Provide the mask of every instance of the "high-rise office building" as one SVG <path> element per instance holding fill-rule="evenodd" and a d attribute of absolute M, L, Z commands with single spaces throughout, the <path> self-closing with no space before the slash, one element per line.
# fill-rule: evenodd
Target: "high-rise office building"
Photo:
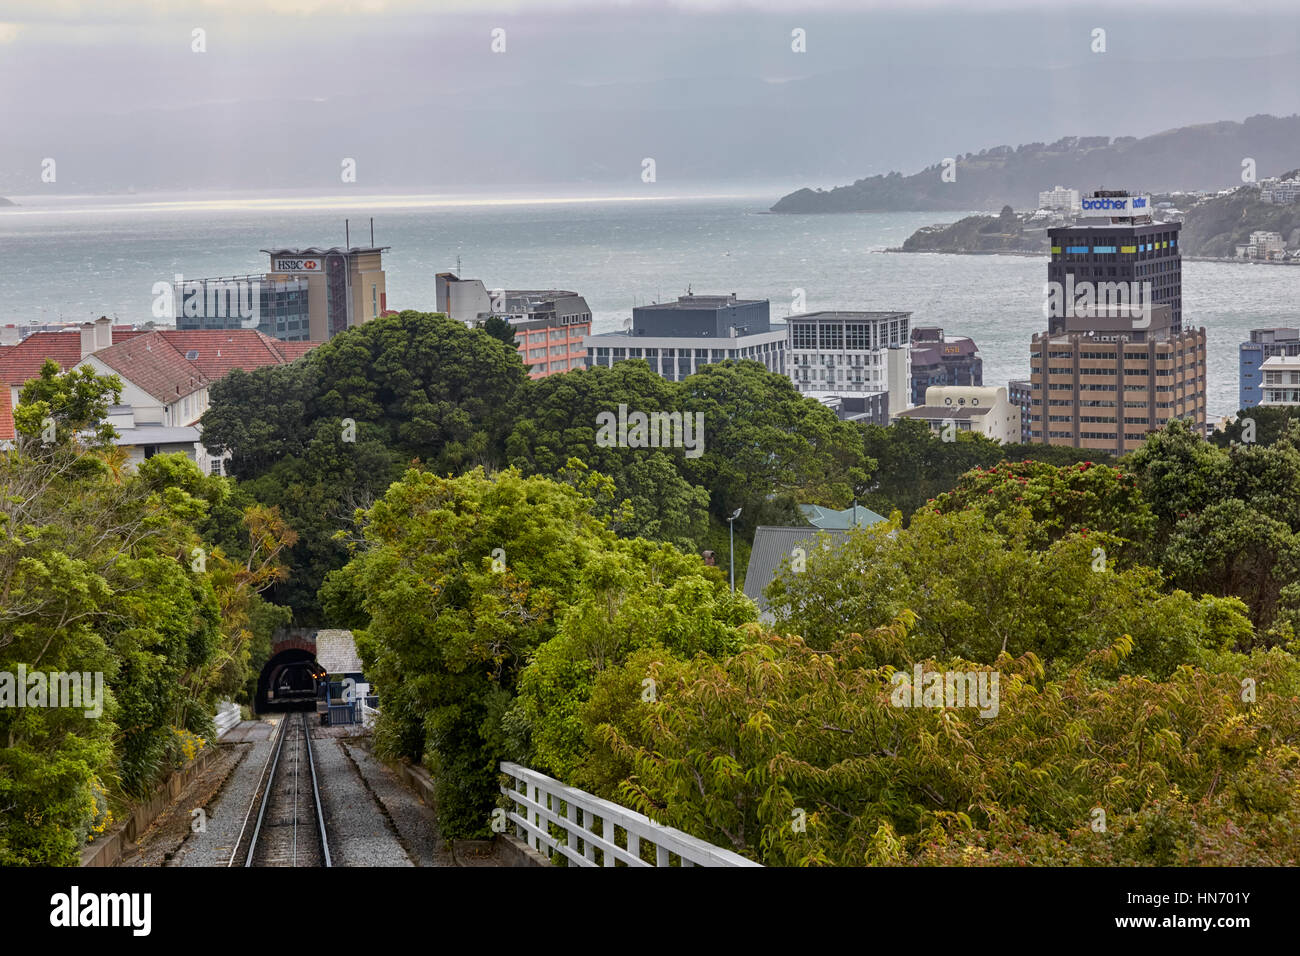
<path fill-rule="evenodd" d="M 1076 290 L 1096 297 L 1098 306 L 1108 301 L 1122 306 L 1137 304 L 1131 300 L 1141 293 L 1153 305 L 1165 304 L 1171 307 L 1172 332 L 1182 330 L 1181 293 L 1181 256 L 1178 244 L 1179 222 L 1158 223 L 1151 220 L 1151 198 L 1116 190 L 1099 190 L 1081 200 L 1081 215 L 1074 226 L 1049 228 L 1050 250 L 1048 282 L 1068 294 Z M 1063 315 L 1049 315 L 1049 332 L 1063 328 Z"/>
<path fill-rule="evenodd" d="M 293 280 L 305 281 L 307 288 L 309 341 L 325 341 L 344 330 L 380 316 L 387 310 L 385 274 L 381 255 L 390 247 L 361 247 L 320 249 L 314 247 L 305 249 L 285 249 L 260 250 L 270 256 L 271 264 L 266 280 L 277 283 Z"/>
<path fill-rule="evenodd" d="M 1153 223 L 1149 197 L 1101 189 L 1081 201 L 1082 219 L 1074 226 L 1051 229 L 1046 312 L 1048 329 L 1034 335 L 1031 350 L 1031 439 L 1036 442 L 1102 450 L 1118 456 L 1139 446 L 1148 434 L 1175 418 L 1185 419 L 1202 435 L 1207 422 L 1205 329 L 1183 331 L 1181 316 L 1181 261 L 1178 245 L 1178 223 Z"/>
<path fill-rule="evenodd" d="M 786 328 L 771 326 L 769 300 L 741 300 L 733 293 L 729 295 L 685 295 L 670 303 L 659 303 L 634 308 L 630 331 L 589 335 L 584 338 L 588 366 L 612 366 L 615 362 L 634 359 L 645 360 L 655 372 L 672 381 L 680 381 L 707 365 L 727 360 L 752 360 L 779 374 L 786 373 Z"/>
<path fill-rule="evenodd" d="M 1249 341 L 1241 343 L 1239 347 L 1239 409 L 1253 407 L 1261 403 L 1263 378 L 1262 367 L 1266 359 L 1277 356 L 1300 356 L 1300 329 L 1290 328 L 1252 329 Z"/>
<path fill-rule="evenodd" d="M 1021 410 L 1021 443 L 1028 443 L 1032 440 L 1033 393 L 1031 380 L 1013 380 L 1008 382 L 1008 399 Z"/>
<path fill-rule="evenodd" d="M 1031 347 L 1032 435 L 1033 442 L 1103 450 L 1117 456 L 1136 449 L 1150 433 L 1174 418 L 1186 419 L 1198 434 L 1206 433 L 1206 330 L 1174 330 L 1171 305 L 1152 306 L 1144 315 L 1140 310 L 1113 309 L 1109 314 L 1065 317 L 1057 330 L 1034 334 Z"/>

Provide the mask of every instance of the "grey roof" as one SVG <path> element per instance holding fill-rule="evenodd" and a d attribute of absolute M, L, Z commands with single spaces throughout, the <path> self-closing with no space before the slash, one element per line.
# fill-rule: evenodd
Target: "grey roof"
<path fill-rule="evenodd" d="M 782 564 L 790 558 L 792 550 L 800 546 L 807 552 L 818 546 L 825 535 L 833 546 L 843 542 L 848 533 L 841 530 L 820 530 L 812 526 L 796 527 L 759 526 L 756 530 L 744 581 L 744 594 L 756 602 L 764 619 L 769 620 L 773 618 L 763 593 L 775 577 Z"/>
<path fill-rule="evenodd" d="M 330 674 L 362 673 L 363 666 L 356 649 L 352 631 L 339 629 L 324 629 L 316 631 L 316 661 Z"/>
<path fill-rule="evenodd" d="M 917 406 L 898 412 L 895 417 L 900 418 L 915 418 L 925 420 L 942 420 L 951 419 L 955 421 L 977 418 L 985 415 L 993 410 L 992 406 L 971 407 L 967 406 L 951 406 L 928 405 Z"/>
<path fill-rule="evenodd" d="M 859 311 L 837 310 L 822 310 L 813 312 L 793 314 L 789 316 L 788 321 L 801 322 L 812 320 L 825 321 L 856 321 L 890 319 L 908 317 L 913 313 L 906 311 Z"/>
<path fill-rule="evenodd" d="M 856 504 L 847 509 L 837 510 L 816 505 L 800 504 L 799 508 L 814 527 L 827 530 L 846 530 L 851 527 L 867 526 L 887 520 L 885 517 L 865 507 Z"/>
<path fill-rule="evenodd" d="M 274 256 L 310 256 L 321 257 L 331 254 L 351 254 L 388 251 L 391 247 L 368 246 L 358 246 L 347 248 L 337 246 L 328 248 L 313 247 L 303 248 L 286 248 L 260 249 L 261 252 Z"/>

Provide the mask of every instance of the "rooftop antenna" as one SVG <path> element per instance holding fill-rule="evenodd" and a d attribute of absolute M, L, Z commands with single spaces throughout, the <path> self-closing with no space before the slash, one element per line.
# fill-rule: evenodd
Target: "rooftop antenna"
<path fill-rule="evenodd" d="M 461 265 L 461 256 L 458 254 L 456 258 L 456 273 L 458 277 L 461 275 L 462 268 Z"/>
<path fill-rule="evenodd" d="M 349 222 L 345 217 L 345 249 L 350 249 L 350 241 Z"/>
<path fill-rule="evenodd" d="M 373 217 L 370 217 L 370 242 L 371 248 L 374 248 L 374 240 L 373 221 Z"/>

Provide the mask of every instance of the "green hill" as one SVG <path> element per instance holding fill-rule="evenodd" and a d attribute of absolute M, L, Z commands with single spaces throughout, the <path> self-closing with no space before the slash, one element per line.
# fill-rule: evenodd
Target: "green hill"
<path fill-rule="evenodd" d="M 968 209 L 1035 208 L 1039 191 L 1061 184 L 1085 191 L 1109 187 L 1152 193 L 1179 189 L 1222 188 L 1239 182 L 1242 157 L 1254 158 L 1261 177 L 1292 166 L 1300 152 L 1300 115 L 1279 118 L 1262 114 L 1239 123 L 1227 121 L 1175 129 L 1146 137 L 1066 137 L 1052 144 L 1032 143 L 1015 147 L 1003 146 L 955 156 L 955 181 L 942 181 L 942 161 L 908 177 L 894 171 L 828 190 L 803 188 L 782 198 L 770 210 L 779 213 L 810 213 Z"/>
<path fill-rule="evenodd" d="M 970 216 L 951 224 L 922 227 L 905 240 L 901 251 L 908 252 L 983 253 L 1010 252 L 1047 253 L 1048 247 L 1045 229 L 1026 229 L 1024 217 L 1017 215 L 1007 205 L 998 216 Z"/>
<path fill-rule="evenodd" d="M 1203 201 L 1187 211 L 1181 235 L 1184 253 L 1192 255 L 1231 257 L 1235 255 L 1235 245 L 1248 241 L 1250 233 L 1259 230 L 1278 232 L 1289 247 L 1300 245 L 1300 203 L 1289 205 L 1277 205 L 1260 201 L 1258 188 L 1243 187 L 1230 194 Z M 1281 178 L 1294 178 L 1294 172 L 1286 174 Z"/>

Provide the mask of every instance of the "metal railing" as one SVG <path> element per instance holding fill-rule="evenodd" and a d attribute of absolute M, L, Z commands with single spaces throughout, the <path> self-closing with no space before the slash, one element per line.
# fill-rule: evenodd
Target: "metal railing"
<path fill-rule="evenodd" d="M 506 816 L 514 823 L 517 837 L 555 863 L 557 855 L 576 866 L 761 866 L 736 853 L 708 843 L 672 827 L 662 826 L 644 815 L 572 787 L 543 774 L 510 762 L 501 762 L 500 769 L 510 782 L 500 789 L 515 804 Z"/>

